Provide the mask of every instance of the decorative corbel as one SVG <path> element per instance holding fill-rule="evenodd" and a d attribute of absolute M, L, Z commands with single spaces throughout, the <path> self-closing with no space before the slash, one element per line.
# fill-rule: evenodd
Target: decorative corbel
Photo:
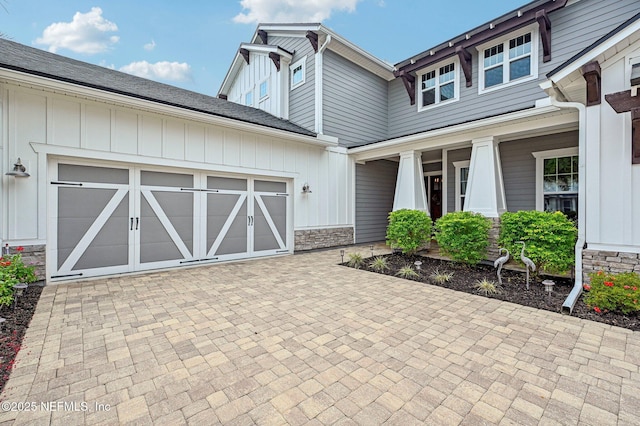
<path fill-rule="evenodd" d="M 264 30 L 258 30 L 258 33 L 257 33 L 262 42 L 262 44 L 267 45 L 268 43 L 268 35 L 266 31 Z"/>
<path fill-rule="evenodd" d="M 318 34 L 315 32 L 309 30 L 309 31 L 306 32 L 306 37 L 310 42 L 316 54 L 318 51 Z"/>
<path fill-rule="evenodd" d="M 409 96 L 411 105 L 415 105 L 415 91 L 416 93 L 415 84 L 415 78 L 412 74 L 407 74 L 403 72 L 399 75 Z"/>
<path fill-rule="evenodd" d="M 605 95 L 605 99 L 617 113 L 631 112 L 632 126 L 632 130 L 631 134 L 632 138 L 632 164 L 640 164 L 640 96 L 631 96 L 631 90 L 626 91 Z"/>
<path fill-rule="evenodd" d="M 250 59 L 250 51 L 244 48 L 240 48 L 239 51 L 239 52 L 243 57 L 248 65 L 250 62 L 249 57 Z"/>
<path fill-rule="evenodd" d="M 583 76 L 587 84 L 586 91 L 587 89 L 587 106 L 599 105 L 601 102 L 601 69 L 599 64 L 596 60 L 586 64 L 582 68 Z"/>
<path fill-rule="evenodd" d="M 465 48 L 461 46 L 456 46 L 456 54 L 458 55 L 465 78 L 466 82 L 466 87 L 472 87 L 472 56 Z"/>
<path fill-rule="evenodd" d="M 280 62 L 281 56 L 278 54 L 274 52 L 270 52 L 269 55 L 269 57 L 273 62 L 278 72 L 279 70 L 280 72 Z"/>
<path fill-rule="evenodd" d="M 535 18 L 539 25 L 540 33 L 543 49 L 543 62 L 549 62 L 551 59 L 551 23 L 547 15 L 545 9 L 536 11 Z"/>

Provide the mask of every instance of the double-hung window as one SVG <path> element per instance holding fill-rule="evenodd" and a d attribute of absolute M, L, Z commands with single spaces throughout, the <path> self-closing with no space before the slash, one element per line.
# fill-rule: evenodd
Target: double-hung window
<path fill-rule="evenodd" d="M 463 211 L 464 209 L 466 195 L 466 191 L 468 182 L 470 165 L 470 161 L 463 161 L 453 162 L 455 170 L 455 211 Z"/>
<path fill-rule="evenodd" d="M 299 60 L 290 66 L 291 79 L 290 86 L 291 90 L 295 89 L 305 83 L 306 56 Z"/>
<path fill-rule="evenodd" d="M 562 149 L 538 152 L 532 153 L 536 159 L 536 167 L 537 171 L 536 180 L 536 209 L 546 211 L 560 211 L 571 217 L 576 217 L 578 208 L 578 188 L 579 184 L 578 155 L 577 148 Z"/>
<path fill-rule="evenodd" d="M 515 36 L 511 36 L 493 43 L 488 46 L 479 47 L 480 53 L 480 92 L 520 82 L 537 77 L 537 38 L 534 30 Z"/>
<path fill-rule="evenodd" d="M 421 95 L 420 108 L 422 109 L 448 101 L 452 101 L 458 99 L 458 73 L 456 61 L 449 64 L 429 70 L 421 76 L 420 97 Z"/>

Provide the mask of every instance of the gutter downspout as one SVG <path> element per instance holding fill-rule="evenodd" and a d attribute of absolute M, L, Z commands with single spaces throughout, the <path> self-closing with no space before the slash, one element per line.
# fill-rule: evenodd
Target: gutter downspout
<path fill-rule="evenodd" d="M 576 302 L 581 294 L 583 289 L 583 277 L 582 254 L 586 244 L 586 232 L 585 228 L 586 220 L 586 116 L 586 106 L 580 103 L 574 102 L 563 102 L 556 99 L 555 84 L 554 89 L 549 99 L 552 105 L 561 108 L 574 108 L 578 110 L 579 116 L 579 133 L 578 137 L 579 143 L 578 159 L 579 175 L 578 200 L 578 236 L 575 248 L 575 281 L 574 286 L 570 293 L 562 305 L 561 312 L 571 314 Z"/>
<path fill-rule="evenodd" d="M 315 56 L 315 132 L 318 134 L 323 134 L 323 58 L 323 54 L 332 39 L 330 33 L 326 38 L 324 43 L 320 46 Z"/>

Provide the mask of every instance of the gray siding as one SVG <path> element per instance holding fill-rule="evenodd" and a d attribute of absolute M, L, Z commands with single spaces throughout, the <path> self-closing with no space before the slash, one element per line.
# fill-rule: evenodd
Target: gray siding
<path fill-rule="evenodd" d="M 478 51 L 474 48 L 468 50 L 473 55 L 472 66 L 473 87 L 467 88 L 462 73 L 460 79 L 460 96 L 459 101 L 424 111 L 418 112 L 417 105 L 410 105 L 409 97 L 401 81 L 397 79 L 389 83 L 389 137 L 391 138 L 497 115 L 534 106 L 536 100 L 546 97 L 538 84 L 546 79 L 546 74 L 589 45 L 640 11 L 640 0 L 584 0 L 549 15 L 552 25 L 552 61 L 543 64 L 542 57 L 543 53 L 539 36 L 536 41 L 539 45 L 538 54 L 538 79 L 533 80 L 484 94 L 478 94 Z M 419 79 L 415 83 L 419 87 Z"/>
<path fill-rule="evenodd" d="M 372 242 L 385 240 L 388 215 L 392 210 L 398 167 L 398 163 L 384 160 L 370 162 L 363 165 L 356 163 L 356 174 L 355 239 L 356 243 Z"/>
<path fill-rule="evenodd" d="M 535 210 L 536 176 L 536 159 L 532 156 L 533 152 L 565 148 L 578 146 L 578 132 L 570 132 L 500 143 L 500 152 L 507 207 L 508 211 Z"/>
<path fill-rule="evenodd" d="M 315 54 L 309 40 L 303 37 L 269 37 L 269 44 L 277 45 L 289 51 L 294 53 L 292 64 L 303 58 L 306 54 L 305 77 L 305 83 L 302 85 L 290 91 L 289 118 L 290 121 L 311 131 L 315 131 L 315 102 L 314 98 L 315 88 Z M 289 69 L 281 68 L 281 72 L 287 72 L 289 75 Z"/>
<path fill-rule="evenodd" d="M 438 163 L 431 163 L 423 164 L 423 172 L 438 172 L 442 170 L 442 163 L 440 162 Z"/>
<path fill-rule="evenodd" d="M 352 63 L 346 59 L 327 49 L 324 54 L 323 83 L 323 129 L 325 134 L 338 137 L 342 146 L 349 146 L 387 138 L 388 98 L 387 81 Z"/>
<path fill-rule="evenodd" d="M 447 212 L 451 212 L 455 211 L 455 187 L 456 183 L 455 174 L 455 168 L 452 162 L 470 160 L 471 156 L 471 148 L 462 148 L 464 149 L 449 150 L 447 156 L 448 160 L 447 165 Z"/>

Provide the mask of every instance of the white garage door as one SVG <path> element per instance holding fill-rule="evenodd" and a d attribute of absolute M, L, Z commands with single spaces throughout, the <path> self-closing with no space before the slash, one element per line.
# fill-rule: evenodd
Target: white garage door
<path fill-rule="evenodd" d="M 95 276 L 284 253 L 290 252 L 287 182 L 260 178 L 219 176 L 198 172 L 193 173 L 160 171 L 134 167 L 89 166 L 60 161 L 52 164 L 53 176 L 50 195 L 52 205 L 50 222 L 54 239 L 49 243 L 51 259 L 55 259 L 55 269 L 50 278 L 56 280 Z"/>

